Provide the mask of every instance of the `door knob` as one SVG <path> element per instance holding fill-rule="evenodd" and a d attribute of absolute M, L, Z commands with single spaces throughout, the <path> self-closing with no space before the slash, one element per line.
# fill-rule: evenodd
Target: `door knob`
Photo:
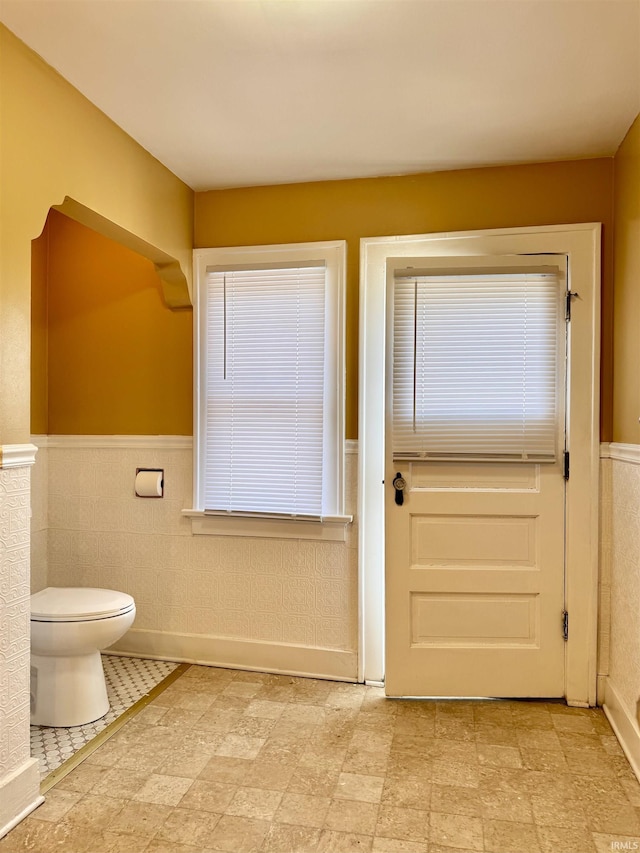
<path fill-rule="evenodd" d="M 406 481 L 402 476 L 401 472 L 398 472 L 392 482 L 392 484 L 395 490 L 395 503 L 399 506 L 403 505 L 404 496 L 403 494 L 406 487 Z"/>

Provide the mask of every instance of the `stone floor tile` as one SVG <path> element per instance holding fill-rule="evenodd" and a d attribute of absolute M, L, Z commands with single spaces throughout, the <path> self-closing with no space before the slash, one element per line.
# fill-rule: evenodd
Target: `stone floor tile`
<path fill-rule="evenodd" d="M 636 835 L 631 836 L 627 836 L 617 833 L 599 833 L 593 832 L 592 836 L 597 853 L 612 853 L 612 851 L 635 851 L 640 850 L 640 836 Z"/>
<path fill-rule="evenodd" d="M 324 827 L 335 831 L 367 835 L 373 835 L 378 817 L 378 803 L 360 802 L 352 800 L 346 800 L 334 799 L 330 804 L 325 820 Z"/>
<path fill-rule="evenodd" d="M 155 837 L 164 841 L 197 846 L 206 848 L 211 835 L 222 815 L 213 812 L 199 811 L 177 807 L 171 811 L 157 831 Z"/>
<path fill-rule="evenodd" d="M 591 802 L 587 811 L 588 825 L 592 831 L 603 833 L 619 833 L 623 835 L 635 835 L 640 836 L 640 818 L 637 811 L 632 806 L 613 801 L 597 803 Z"/>
<path fill-rule="evenodd" d="M 221 756 L 251 759 L 255 759 L 265 743 L 265 739 L 232 734 L 227 734 L 222 741 L 219 747 L 216 749 L 215 754 Z"/>
<path fill-rule="evenodd" d="M 357 851 L 362 851 L 362 853 L 368 853 L 372 850 L 373 836 L 324 829 L 321 833 L 318 842 L 317 849 L 318 853 L 351 853 Z"/>
<path fill-rule="evenodd" d="M 431 771 L 431 779 L 434 784 L 449 786 L 462 787 L 477 788 L 480 783 L 479 765 L 475 763 L 465 762 L 454 760 L 443 757 L 434 760 Z"/>
<path fill-rule="evenodd" d="M 386 776 L 398 777 L 411 776 L 423 776 L 431 779 L 433 770 L 433 760 L 425 758 L 419 755 L 393 753 L 389 755 L 386 771 Z"/>
<path fill-rule="evenodd" d="M 625 793 L 630 804 L 635 807 L 640 807 L 640 784 L 637 779 L 621 779 L 620 784 L 625 792 Z"/>
<path fill-rule="evenodd" d="M 213 706 L 202 714 L 198 721 L 198 727 L 204 730 L 215 731 L 222 733 L 228 733 L 236 723 L 238 719 L 238 715 L 237 711 L 220 708 L 214 704 Z"/>
<path fill-rule="evenodd" d="M 180 807 L 203 811 L 224 813 L 237 789 L 237 786 L 218 782 L 212 782 L 199 779 L 194 781 L 180 801 Z"/>
<path fill-rule="evenodd" d="M 208 781 L 239 785 L 243 783 L 253 764 L 252 760 L 221 756 L 212 756 L 199 774 L 199 779 Z"/>
<path fill-rule="evenodd" d="M 299 853 L 316 853 L 320 836 L 320 830 L 296 825 L 282 824 L 271 824 L 261 848 L 261 853 Z"/>
<path fill-rule="evenodd" d="M 538 826 L 537 833 L 542 853 L 590 853 L 595 853 L 596 847 L 591 833 L 587 829 L 579 827 L 565 828 Z M 609 848 L 608 853 L 612 853 L 613 849 Z"/>
<path fill-rule="evenodd" d="M 83 793 L 55 788 L 48 793 L 44 803 L 39 806 L 32 814 L 33 819 L 57 823 L 65 817 L 72 807 L 76 805 L 83 797 Z"/>
<path fill-rule="evenodd" d="M 119 768 L 109 768 L 91 790 L 91 793 L 97 796 L 109 796 L 128 800 L 133 798 L 136 793 L 144 785 L 151 774 L 145 771 L 139 771 L 123 769 Z"/>
<path fill-rule="evenodd" d="M 207 844 L 215 851 L 225 851 L 225 853 L 256 853 L 260 850 L 269 829 L 269 822 L 230 815 L 223 815 L 213 831 Z"/>
<path fill-rule="evenodd" d="M 538 840 L 535 826 L 528 824 L 522 824 L 509 821 L 483 820 L 484 838 L 484 850 L 488 853 L 523 853 L 542 853 Z"/>
<path fill-rule="evenodd" d="M 266 739 L 271 734 L 278 722 L 277 720 L 273 720 L 246 716 L 240 716 L 230 730 L 229 734 L 233 734 Z"/>
<path fill-rule="evenodd" d="M 428 839 L 429 812 L 425 810 L 411 809 L 391 806 L 381 805 L 379 809 L 377 822 L 374 835 L 378 836 L 397 839 L 405 841 L 413 841 L 420 842 Z"/>
<path fill-rule="evenodd" d="M 597 731 L 592 720 L 589 716 L 583 716 L 575 713 L 561 714 L 556 713 L 551 715 L 552 723 L 557 732 L 570 732 L 593 733 Z"/>
<path fill-rule="evenodd" d="M 173 707 L 186 710 L 197 711 L 206 711 L 212 706 L 216 698 L 215 694 L 207 693 L 202 693 L 190 691 L 185 691 L 176 697 Z"/>
<path fill-rule="evenodd" d="M 87 853 L 145 853 L 149 848 L 152 842 L 150 838 L 138 835 L 122 834 L 109 831 L 105 831 L 95 836 L 94 840 Z M 52 853 L 52 851 L 47 851 L 47 853 Z"/>
<path fill-rule="evenodd" d="M 482 817 L 488 819 L 513 821 L 519 823 L 533 823 L 533 813 L 530 798 L 526 795 L 521 793 L 515 794 L 495 791 L 493 792 L 482 792 L 480 797 Z"/>
<path fill-rule="evenodd" d="M 194 783 L 192 779 L 176 776 L 152 774 L 145 783 L 136 793 L 133 798 L 136 801 L 166 805 L 176 806 Z"/>
<path fill-rule="evenodd" d="M 385 805 L 404 808 L 412 808 L 422 810 L 428 810 L 431 802 L 431 781 L 422 777 L 409 777 L 403 778 L 385 777 L 380 801 Z"/>
<path fill-rule="evenodd" d="M 109 772 L 107 768 L 97 765 L 90 764 L 85 761 L 57 783 L 55 787 L 59 790 L 73 791 L 83 793 L 87 793 L 100 783 L 104 776 Z"/>
<path fill-rule="evenodd" d="M 431 812 L 429 819 L 429 842 L 434 844 L 477 851 L 483 851 L 483 828 L 482 821 L 478 818 L 466 816 L 446 814 Z"/>
<path fill-rule="evenodd" d="M 248 787 L 241 787 L 235 793 L 225 813 L 242 817 L 271 821 L 282 799 L 282 792 Z"/>
<path fill-rule="evenodd" d="M 243 699 L 253 698 L 261 689 L 263 685 L 260 681 L 244 681 L 236 678 L 224 688 L 222 692 L 222 696 L 230 696 L 239 697 Z"/>
<path fill-rule="evenodd" d="M 562 747 L 560 737 L 558 733 L 555 729 L 526 729 L 516 728 L 515 733 L 517 741 L 517 745 L 524 748 L 548 751 L 561 751 Z"/>
<path fill-rule="evenodd" d="M 454 848 L 450 846 L 435 843 L 428 845 L 428 853 L 476 853 L 476 851 L 469 848 L 462 848 L 456 847 Z"/>
<path fill-rule="evenodd" d="M 336 767 L 299 765 L 293 769 L 287 789 L 290 793 L 310 794 L 329 797 L 333 796 L 341 771 Z"/>
<path fill-rule="evenodd" d="M 186 709 L 174 706 L 165 713 L 162 719 L 162 723 L 163 727 L 175 727 L 180 729 L 194 727 L 200 720 L 203 715 L 203 710 Z"/>
<path fill-rule="evenodd" d="M 448 719 L 441 719 L 437 718 L 435 722 L 434 735 L 437 739 L 444 738 L 454 740 L 468 741 L 475 740 L 475 732 L 472 724 L 468 720 Z"/>
<path fill-rule="evenodd" d="M 151 840 L 145 849 L 145 853 L 208 853 L 208 849 L 197 846 L 167 841 L 155 838 Z"/>
<path fill-rule="evenodd" d="M 568 731 L 560 731 L 558 734 L 558 739 L 563 750 L 573 750 L 578 751 L 583 750 L 594 751 L 600 754 L 615 754 L 615 752 L 608 753 L 603 743 L 600 735 L 596 733 L 588 733 Z"/>
<path fill-rule="evenodd" d="M 378 836 L 374 836 L 373 840 L 372 853 L 427 853 L 428 847 L 426 840 L 418 842 L 389 838 Z M 452 853 L 449 849 L 448 853 Z"/>
<path fill-rule="evenodd" d="M 173 751 L 157 768 L 157 773 L 164 775 L 177 776 L 194 779 L 198 777 L 208 763 L 210 756 L 200 749 L 193 747 L 189 747 Z"/>
<path fill-rule="evenodd" d="M 113 832 L 124 834 L 140 835 L 151 838 L 171 813 L 171 807 L 159 804 L 131 801 L 126 803 L 122 809 L 111 822 L 109 828 Z"/>
<path fill-rule="evenodd" d="M 522 766 L 526 769 L 542 771 L 553 771 L 566 772 L 569 770 L 565 756 L 561 750 L 543 750 L 525 747 L 520 747 L 520 751 L 522 759 Z"/>
<path fill-rule="evenodd" d="M 328 771 L 331 770 L 340 771 L 344 764 L 347 754 L 347 746 L 338 744 L 329 747 L 321 744 L 316 737 L 313 743 L 307 745 L 307 747 L 300 753 L 298 762 L 299 766 L 304 767 L 317 768 L 321 767 Z"/>
<path fill-rule="evenodd" d="M 568 795 L 560 797 L 545 793 L 531 795 L 531 800 L 534 822 L 542 826 L 569 827 L 583 827 L 587 825 L 587 814 L 580 800 L 574 795 Z"/>
<path fill-rule="evenodd" d="M 308 745 L 303 742 L 285 742 L 276 740 L 269 738 L 259 752 L 260 759 L 274 763 L 293 765 L 297 765 L 306 750 Z"/>
<path fill-rule="evenodd" d="M 253 698 L 245 710 L 244 715 L 249 717 L 256 718 L 276 720 L 281 716 L 283 712 L 287 707 L 286 703 L 275 702 L 263 699 L 259 699 Z"/>
<path fill-rule="evenodd" d="M 519 745 L 518 740 L 518 730 L 512 727 L 491 723 L 475 723 L 474 735 L 477 745 L 482 743 L 516 747 Z"/>
<path fill-rule="evenodd" d="M 194 666 L 49 793 L 45 804 L 0 842 L 0 853 L 312 853 L 536 853 L 609 853 L 616 849 L 640 850 L 640 787 L 601 710 L 568 708 L 560 702 L 387 700 L 379 688 Z"/>
<path fill-rule="evenodd" d="M 431 790 L 431 810 L 439 813 L 465 815 L 476 817 L 482 817 L 481 791 L 473 788 L 437 785 L 433 784 Z"/>
<path fill-rule="evenodd" d="M 389 755 L 387 751 L 380 752 L 366 751 L 351 747 L 347 752 L 342 768 L 344 772 L 354 773 L 366 775 L 385 775 L 389 761 Z"/>
<path fill-rule="evenodd" d="M 66 822 L 84 827 L 90 827 L 96 829 L 108 828 L 117 817 L 127 802 L 123 799 L 96 796 L 90 793 L 82 797 L 79 801 L 66 811 L 64 818 Z"/>
<path fill-rule="evenodd" d="M 379 776 L 370 776 L 359 774 L 354 774 L 342 772 L 339 776 L 335 785 L 335 789 L 333 794 L 334 798 L 359 801 L 371 803 L 379 803 L 381 799 L 384 782 L 384 778 Z"/>
<path fill-rule="evenodd" d="M 519 748 L 515 747 L 492 744 L 479 743 L 477 747 L 479 764 L 497 767 L 502 767 L 517 768 L 522 767 L 522 759 Z"/>
<path fill-rule="evenodd" d="M 244 762 L 249 765 L 239 782 L 245 786 L 271 790 L 284 791 L 286 790 L 296 769 L 294 765 L 289 765 L 279 764 L 268 761 L 264 761 L 259 759 L 249 762 Z"/>
<path fill-rule="evenodd" d="M 317 726 L 326 724 L 328 719 L 328 713 L 326 708 L 314 705 L 294 704 L 287 704 L 280 718 L 282 722 L 294 723 L 300 726 Z"/>
<path fill-rule="evenodd" d="M 327 797 L 321 797 L 303 794 L 285 793 L 277 810 L 274 817 L 275 822 L 291 824 L 315 828 L 322 828 L 331 800 Z"/>

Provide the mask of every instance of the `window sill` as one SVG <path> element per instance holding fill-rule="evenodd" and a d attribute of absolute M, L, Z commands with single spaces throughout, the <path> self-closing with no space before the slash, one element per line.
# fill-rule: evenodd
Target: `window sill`
<path fill-rule="evenodd" d="M 192 535 L 209 535 L 268 538 L 318 540 L 336 542 L 346 542 L 347 526 L 353 521 L 352 516 L 339 516 L 315 519 L 303 518 L 248 515 L 237 513 L 212 513 L 191 509 L 182 510 L 182 515 L 191 518 Z"/>

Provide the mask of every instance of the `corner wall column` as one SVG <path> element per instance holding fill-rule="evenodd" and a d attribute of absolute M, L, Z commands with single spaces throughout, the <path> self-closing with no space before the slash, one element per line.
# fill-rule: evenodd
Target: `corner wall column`
<path fill-rule="evenodd" d="M 31 444 L 0 446 L 0 838 L 44 801 L 39 791 L 38 761 L 30 756 L 29 708 L 30 646 L 29 602 L 30 590 L 30 475 L 37 448 Z"/>

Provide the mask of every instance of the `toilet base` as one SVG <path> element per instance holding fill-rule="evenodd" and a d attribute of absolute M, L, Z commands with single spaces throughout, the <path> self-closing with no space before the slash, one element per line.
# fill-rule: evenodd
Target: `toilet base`
<path fill-rule="evenodd" d="M 73 656 L 57 656 L 31 655 L 31 724 L 35 725 L 55 727 L 67 727 L 83 725 L 94 721 L 105 715 L 109 709 L 106 685 L 100 652 L 96 650 L 88 654 Z"/>

